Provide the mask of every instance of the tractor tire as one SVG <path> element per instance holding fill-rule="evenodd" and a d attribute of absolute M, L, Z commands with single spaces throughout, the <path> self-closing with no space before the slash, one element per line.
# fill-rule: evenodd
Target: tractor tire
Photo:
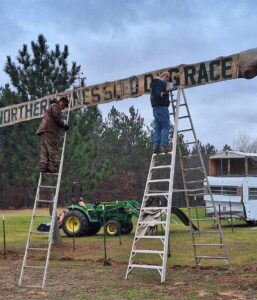
<path fill-rule="evenodd" d="M 121 228 L 121 233 L 124 234 L 129 234 L 133 229 L 133 224 L 130 220 L 129 222 L 124 224 Z"/>
<path fill-rule="evenodd" d="M 69 237 L 74 237 L 72 236 L 79 237 L 84 235 L 87 231 L 89 226 L 87 217 L 81 212 L 78 210 L 69 210 L 65 215 L 63 219 L 62 226 L 64 233 Z"/>
<path fill-rule="evenodd" d="M 121 230 L 120 222 L 119 222 L 115 220 L 110 220 L 106 222 L 105 227 L 105 233 L 110 236 L 115 236 L 120 235 L 118 234 L 122 231 Z"/>
<path fill-rule="evenodd" d="M 86 235 L 95 235 L 99 232 L 101 228 L 101 224 L 99 223 L 89 223 L 89 229 Z"/>

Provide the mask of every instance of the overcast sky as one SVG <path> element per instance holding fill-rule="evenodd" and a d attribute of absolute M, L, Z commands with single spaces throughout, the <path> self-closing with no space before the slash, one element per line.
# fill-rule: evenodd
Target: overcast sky
<path fill-rule="evenodd" d="M 75 61 L 82 66 L 82 70 L 87 77 L 86 83 L 89 85 L 122 78 L 162 68 L 174 66 L 184 63 L 189 64 L 213 59 L 217 57 L 233 54 L 246 50 L 257 47 L 257 16 L 256 1 L 252 0 L 239 1 L 229 0 L 218 1 L 174 0 L 60 0 L 18 0 L 0 0 L 0 9 L 1 13 L 0 22 L 0 86 L 10 81 L 3 70 L 7 54 L 14 59 L 24 43 L 29 45 L 32 40 L 36 40 L 40 33 L 44 34 L 51 48 L 58 43 L 62 47 L 67 43 L 70 51 L 69 61 Z M 253 139 L 257 139 L 257 77 L 251 80 L 240 79 L 187 89 L 186 93 L 198 138 L 204 143 L 210 142 L 220 149 L 226 144 L 233 145 L 233 140 L 241 133 L 246 133 Z M 105 104 L 100 107 L 105 116 L 113 105 L 120 111 L 127 112 L 129 107 L 134 105 L 148 124 L 153 120 L 152 111 L 149 101 L 149 95 L 136 99 L 131 99 L 112 104 Z"/>

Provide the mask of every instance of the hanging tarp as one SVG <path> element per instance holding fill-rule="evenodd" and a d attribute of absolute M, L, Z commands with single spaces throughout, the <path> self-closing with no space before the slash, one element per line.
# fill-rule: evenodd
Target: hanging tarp
<path fill-rule="evenodd" d="M 150 84 L 153 78 L 157 76 L 164 71 L 169 71 L 173 84 L 178 87 L 187 88 L 231 79 L 242 78 L 251 79 L 257 75 L 257 48 L 236 54 L 224 57 L 220 57 L 212 60 L 194 64 L 182 64 L 178 66 L 161 69 L 119 80 L 78 88 L 72 91 L 71 90 L 63 92 L 57 95 L 49 95 L 38 100 L 26 102 L 15 105 L 0 108 L 0 127 L 11 125 L 19 122 L 26 121 L 42 117 L 43 114 L 47 108 L 51 99 L 66 96 L 73 100 L 72 109 L 77 109 L 86 106 L 92 106 L 141 96 L 150 92 Z"/>

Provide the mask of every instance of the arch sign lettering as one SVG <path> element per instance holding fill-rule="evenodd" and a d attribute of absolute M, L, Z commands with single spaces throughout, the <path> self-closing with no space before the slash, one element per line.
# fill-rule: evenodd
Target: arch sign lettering
<path fill-rule="evenodd" d="M 168 71 L 171 76 L 171 80 L 176 87 L 185 88 L 189 88 L 221 81 L 239 78 L 244 78 L 249 79 L 254 78 L 257 74 L 257 47 L 256 48 L 225 57 L 220 57 L 213 60 L 203 62 L 189 65 L 183 64 L 173 67 L 161 69 L 119 80 L 78 88 L 60 93 L 57 95 L 48 95 L 40 99 L 0 108 L 0 127 L 12 125 L 16 123 L 30 120 L 42 117 L 50 102 L 54 98 L 58 98 L 65 96 L 72 100 L 72 110 L 81 108 L 85 106 L 90 106 L 117 101 L 129 98 L 135 98 L 150 93 L 150 84 L 153 78 L 157 76 L 164 71 Z"/>

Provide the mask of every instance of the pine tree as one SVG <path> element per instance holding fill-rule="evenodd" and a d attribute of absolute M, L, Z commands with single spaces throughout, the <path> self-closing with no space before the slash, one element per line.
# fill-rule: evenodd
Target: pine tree
<path fill-rule="evenodd" d="M 32 41 L 31 46 L 32 53 L 29 53 L 28 47 L 25 43 L 20 51 L 18 51 L 17 61 L 15 62 L 8 55 L 4 70 L 9 75 L 12 84 L 15 89 L 14 93 L 7 89 L 10 87 L 5 87 L 2 92 L 1 102 L 4 104 L 17 103 L 36 99 L 48 94 L 67 89 L 73 84 L 81 68 L 74 61 L 70 70 L 68 70 L 68 65 L 67 61 L 69 53 L 66 44 L 61 52 L 60 47 L 57 43 L 54 50 L 50 50 L 44 35 L 40 34 L 36 42 Z M 40 121 L 37 120 L 32 122 L 25 122 L 2 129 L 1 133 L 8 136 L 2 145 L 2 156 L 8 158 L 8 165 L 4 170 L 9 182 L 16 190 L 18 186 L 26 186 L 32 180 L 36 181 L 36 174 L 38 174 L 38 162 L 39 144 L 38 139 L 35 134 Z M 10 159 L 10 153 L 13 154 Z M 57 239 L 60 241 L 58 234 Z"/>
<path fill-rule="evenodd" d="M 110 160 L 116 171 L 115 175 L 110 179 L 105 181 L 105 189 L 111 191 L 113 199 L 126 199 L 134 197 L 141 198 L 149 165 L 149 163 L 152 151 L 152 141 L 150 129 L 145 125 L 144 120 L 140 115 L 138 111 L 133 106 L 129 108 L 129 114 L 127 115 L 118 111 L 113 107 L 103 123 L 103 129 L 100 142 L 102 150 L 104 149 L 102 155 Z"/>
<path fill-rule="evenodd" d="M 32 41 L 31 44 L 32 55 L 28 51 L 28 47 L 25 43 L 20 51 L 18 51 L 17 62 L 13 62 L 10 56 L 7 56 L 7 59 L 4 70 L 10 77 L 12 84 L 17 90 L 18 95 L 22 97 L 24 102 L 25 101 L 43 97 L 45 95 L 54 93 L 57 91 L 62 91 L 71 86 L 74 82 L 81 68 L 74 61 L 70 70 L 68 70 L 68 65 L 67 61 L 69 54 L 68 47 L 66 44 L 61 52 L 59 44 L 55 44 L 55 49 L 50 51 L 45 38 L 41 33 L 38 37 L 37 42 Z"/>
<path fill-rule="evenodd" d="M 97 107 L 96 106 L 88 109 L 87 111 L 81 110 L 77 113 L 72 115 L 70 124 L 73 129 L 71 133 L 68 136 L 66 154 L 66 162 L 64 166 L 64 178 L 63 186 L 66 187 L 66 193 L 70 188 L 72 182 L 79 182 L 83 189 L 84 195 L 87 199 L 93 200 L 93 192 L 98 189 L 101 182 L 104 178 L 112 175 L 114 171 L 109 160 L 103 157 L 98 145 L 100 138 L 102 122 L 102 117 Z"/>

